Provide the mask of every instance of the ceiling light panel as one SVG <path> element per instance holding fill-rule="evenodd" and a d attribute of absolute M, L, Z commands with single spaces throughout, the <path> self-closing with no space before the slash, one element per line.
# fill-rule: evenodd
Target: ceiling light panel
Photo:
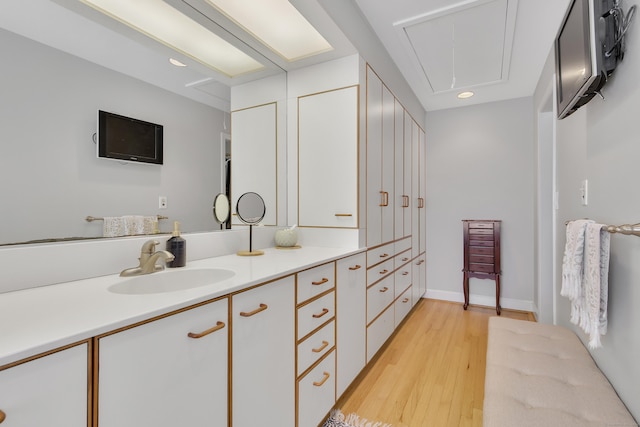
<path fill-rule="evenodd" d="M 294 61 L 332 50 L 332 47 L 312 25 L 308 22 L 288 0 L 206 0 L 210 5 L 226 16 L 266 46 L 288 61 Z"/>
<path fill-rule="evenodd" d="M 81 0 L 82 2 L 175 50 L 229 77 L 232 77 L 264 69 L 263 65 L 254 59 L 205 28 L 162 1 L 154 0 Z"/>

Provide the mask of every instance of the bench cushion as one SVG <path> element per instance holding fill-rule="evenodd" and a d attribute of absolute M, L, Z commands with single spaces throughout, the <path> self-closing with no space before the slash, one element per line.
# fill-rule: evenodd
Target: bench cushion
<path fill-rule="evenodd" d="M 483 419 L 484 427 L 526 426 L 561 426 L 565 427 L 608 426 L 638 426 L 606 378 L 596 365 L 591 356 L 575 333 L 563 327 L 492 316 L 489 321 L 489 331 L 487 352 Z"/>

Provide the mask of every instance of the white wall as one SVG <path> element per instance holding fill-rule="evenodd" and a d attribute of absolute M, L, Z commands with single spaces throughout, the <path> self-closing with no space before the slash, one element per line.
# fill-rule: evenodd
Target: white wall
<path fill-rule="evenodd" d="M 627 33 L 627 52 L 623 61 L 603 90 L 605 101 L 597 97 L 573 115 L 556 123 L 557 165 L 557 188 L 560 197 L 556 225 L 558 232 L 556 262 L 561 267 L 565 241 L 565 221 L 585 217 L 604 223 L 617 225 L 639 222 L 640 202 L 637 193 L 640 171 L 638 160 L 640 156 L 640 143 L 637 125 L 640 108 L 640 85 L 636 82 L 640 71 L 640 34 L 636 22 Z M 603 347 L 590 352 L 636 419 L 640 419 L 640 365 L 638 359 L 640 346 L 640 237 L 613 235 L 611 241 L 611 253 L 609 283 L 608 331 L 602 340 Z M 556 316 L 559 324 L 573 328 L 586 343 L 584 334 L 569 322 L 570 305 L 567 299 L 559 295 L 561 271 L 558 267 L 555 284 L 557 304 Z M 553 67 L 547 66 L 539 82 L 536 97 L 536 109 L 543 88 L 553 81 Z M 582 179 L 589 179 L 589 206 L 581 206 L 579 190 Z M 551 52 L 547 64 L 553 62 Z"/>
<path fill-rule="evenodd" d="M 2 87 L 0 98 L 0 177 L 3 181 L 0 208 L 0 243 L 74 236 L 100 236 L 102 232 L 101 222 L 84 222 L 85 216 L 153 215 L 162 213 L 171 219 L 160 224 L 163 230 L 171 231 L 171 220 L 180 220 L 184 231 L 214 230 L 218 228 L 211 214 L 213 197 L 220 191 L 220 133 L 223 129 L 223 112 L 107 69 L 0 29 L 0 51 L 8 58 L 0 68 Z M 96 158 L 96 148 L 91 136 L 96 132 L 98 108 L 164 125 L 164 165 L 122 164 L 118 162 Z M 168 209 L 158 211 L 159 195 L 168 197 Z"/>
<path fill-rule="evenodd" d="M 501 262 L 502 307 L 529 310 L 533 309 L 533 197 L 532 193 L 534 174 L 533 104 L 531 97 L 513 100 L 432 112 L 426 115 L 427 151 L 427 225 L 426 229 L 428 266 L 427 271 L 428 297 L 458 301 L 463 301 L 462 286 L 463 248 L 462 219 L 502 219 Z M 471 303 L 495 306 L 495 283 L 490 280 L 470 279 Z"/>

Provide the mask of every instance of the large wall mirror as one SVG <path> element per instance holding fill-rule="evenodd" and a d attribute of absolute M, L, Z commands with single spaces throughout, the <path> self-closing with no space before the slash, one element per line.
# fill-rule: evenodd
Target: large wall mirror
<path fill-rule="evenodd" d="M 3 88 L 0 100 L 0 178 L 3 182 L 0 209 L 0 245 L 55 239 L 97 238 L 102 236 L 101 221 L 85 221 L 86 216 L 101 217 L 131 215 L 162 215 L 168 219 L 159 221 L 160 232 L 169 232 L 174 219 L 180 221 L 184 232 L 221 230 L 210 211 L 214 197 L 225 189 L 224 175 L 225 149 L 221 145 L 231 131 L 230 112 L 230 87 L 237 82 L 232 79 L 216 79 L 201 66 L 182 58 L 189 66 L 180 68 L 170 64 L 167 49 L 153 49 L 126 33 L 115 31 L 66 7 L 67 0 L 5 0 L 0 7 L 0 50 L 4 58 L 0 73 Z M 96 131 L 98 109 L 163 125 L 164 131 L 164 165 L 125 163 L 97 158 L 93 135 Z M 265 62 L 264 76 L 285 75 L 282 69 L 262 58 Z M 160 208 L 161 197 L 166 201 L 166 207 Z"/>

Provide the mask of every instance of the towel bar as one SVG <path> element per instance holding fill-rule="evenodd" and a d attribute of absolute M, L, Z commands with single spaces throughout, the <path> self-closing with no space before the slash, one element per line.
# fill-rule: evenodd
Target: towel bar
<path fill-rule="evenodd" d="M 605 225 L 603 228 L 610 233 L 615 233 L 627 235 L 632 235 L 640 237 L 640 222 L 635 224 L 625 224 L 617 226 L 611 225 Z M 565 221 L 565 227 L 569 222 L 571 221 Z"/>
<path fill-rule="evenodd" d="M 104 220 L 104 218 L 102 217 L 87 216 L 85 219 L 87 222 L 100 221 Z M 160 220 L 164 220 L 169 218 L 166 216 L 161 215 L 157 215 L 157 219 Z"/>

